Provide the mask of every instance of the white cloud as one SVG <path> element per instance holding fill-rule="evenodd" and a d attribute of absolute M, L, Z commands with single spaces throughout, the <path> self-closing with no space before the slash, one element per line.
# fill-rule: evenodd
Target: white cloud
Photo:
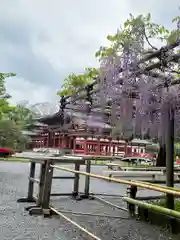
<path fill-rule="evenodd" d="M 14 100 L 20 101 L 18 100 L 29 100 L 31 104 L 34 104 L 38 102 L 54 102 L 58 100 L 58 97 L 53 93 L 55 92 L 50 90 L 48 85 L 37 85 L 36 83 L 32 83 L 21 78 L 15 77 L 17 78 L 9 78 L 6 83 L 7 89 L 11 89 L 11 95 L 12 95 L 14 99 L 12 99 L 9 101 L 13 104 Z"/>
<path fill-rule="evenodd" d="M 94 54 L 100 45 L 106 44 L 106 36 L 111 33 L 114 33 L 119 26 L 125 21 L 130 13 L 134 15 L 141 13 L 146 13 L 151 12 L 153 18 L 160 23 L 171 26 L 170 22 L 173 16 L 178 15 L 178 0 L 170 1 L 159 0 L 158 2 L 154 0 L 149 1 L 117 0 L 93 0 L 89 1 L 79 0 L 75 1 L 71 0 L 45 0 L 30 0 L 8 0 L 1 2 L 0 15 L 0 72 L 12 71 L 17 73 L 17 78 L 7 81 L 7 89 L 13 97 L 12 101 L 17 101 L 26 99 L 31 102 L 46 101 L 56 101 L 56 91 L 60 86 L 64 78 L 71 72 L 82 72 L 85 67 L 90 66 L 96 66 L 97 64 Z"/>

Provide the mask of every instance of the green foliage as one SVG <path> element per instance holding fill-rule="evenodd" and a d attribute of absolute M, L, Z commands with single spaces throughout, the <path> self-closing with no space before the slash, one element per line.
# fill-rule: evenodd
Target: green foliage
<path fill-rule="evenodd" d="M 121 54 L 124 48 L 128 47 L 132 42 L 136 40 L 137 35 L 136 32 L 138 28 L 141 27 L 144 37 L 148 46 L 143 49 L 142 48 L 143 54 L 156 49 L 158 49 L 151 44 L 151 40 L 157 40 L 166 42 L 171 43 L 175 42 L 180 35 L 180 30 L 170 30 L 166 28 L 162 25 L 155 23 L 151 20 L 151 16 L 150 13 L 145 16 L 139 15 L 135 18 L 131 13 L 130 16 L 124 23 L 117 32 L 116 34 L 107 36 L 107 40 L 109 41 L 109 47 L 101 46 L 95 54 L 96 57 L 101 61 L 102 58 L 107 56 L 112 53 L 115 56 Z M 57 95 L 62 96 L 67 96 L 78 92 L 82 88 L 93 80 L 98 75 L 99 69 L 93 68 L 87 68 L 83 74 L 77 75 L 73 73 L 66 77 L 60 91 L 57 92 Z M 177 23 L 180 19 L 179 15 L 172 20 L 173 23 Z"/>
<path fill-rule="evenodd" d="M 57 95 L 62 96 L 67 96 L 78 92 L 78 90 L 82 88 L 87 85 L 87 84 L 92 82 L 94 78 L 96 78 L 98 74 L 98 69 L 92 68 L 86 68 L 84 73 L 79 75 L 77 75 L 73 73 L 71 74 L 66 78 L 65 79 L 60 91 L 57 92 Z"/>
<path fill-rule="evenodd" d="M 9 94 L 7 94 L 5 86 L 5 80 L 6 78 L 15 76 L 15 74 L 13 73 L 0 73 L 0 119 L 2 119 L 8 112 L 12 110 L 12 108 L 9 104 L 7 100 L 11 97 Z"/>
<path fill-rule="evenodd" d="M 175 144 L 174 147 L 174 153 L 175 157 L 178 156 L 180 157 L 180 144 Z"/>
<path fill-rule="evenodd" d="M 17 105 L 15 106 L 17 107 L 13 107 L 11 111 L 8 114 L 10 119 L 14 121 L 17 125 L 21 127 L 22 129 L 26 127 L 26 125 L 31 124 L 33 123 L 34 115 L 34 113 L 29 109 L 20 104 L 19 104 Z"/>
<path fill-rule="evenodd" d="M 29 109 L 19 103 L 17 106 L 11 106 L 8 101 L 8 100 L 11 96 L 7 93 L 5 86 L 5 82 L 6 78 L 17 76 L 13 73 L 0 73 L 0 147 L 6 147 L 13 148 L 24 149 L 26 144 L 29 140 L 27 137 L 23 136 L 21 132 L 25 127 L 27 124 L 31 124 L 33 120 L 33 114 Z"/>
<path fill-rule="evenodd" d="M 151 15 L 149 14 L 145 15 L 147 16 L 139 15 L 135 18 L 131 13 L 130 16 L 125 22 L 122 28 L 122 26 L 121 26 L 119 31 L 114 35 L 109 35 L 108 34 L 107 39 L 109 42 L 109 47 L 107 47 L 101 46 L 99 50 L 96 52 L 95 56 L 100 60 L 104 57 L 110 55 L 108 54 L 120 55 L 124 47 L 128 47 L 135 40 L 136 36 L 134 33 L 135 33 L 137 29 L 140 25 L 143 32 L 144 38 L 146 41 L 150 49 L 157 49 L 150 42 L 150 41 L 155 39 L 171 43 L 175 42 L 180 35 L 180 32 L 177 30 L 169 30 L 167 29 L 163 26 L 159 24 L 155 23 L 151 21 Z M 174 18 L 172 22 L 175 23 L 179 21 L 180 17 L 179 16 L 175 18 Z"/>
<path fill-rule="evenodd" d="M 169 36 L 168 37 L 168 42 L 172 43 L 176 41 L 177 41 L 177 40 L 180 36 L 180 29 L 175 29 L 171 31 Z M 173 18 L 172 23 L 173 23 L 177 24 L 180 20 L 180 16 L 175 16 L 177 17 Z"/>
<path fill-rule="evenodd" d="M 18 148 L 24 149 L 26 144 L 28 140 L 26 137 L 21 134 L 21 127 L 16 124 L 13 120 L 1 120 L 0 123 L 0 143 L 1 147 Z"/>
<path fill-rule="evenodd" d="M 0 100 L 6 100 L 10 98 L 10 95 L 6 93 L 5 82 L 5 80 L 6 78 L 15 76 L 15 74 L 13 73 L 0 73 Z"/>
<path fill-rule="evenodd" d="M 167 202 L 166 199 L 162 199 L 158 201 L 156 201 L 156 203 L 157 205 L 162 207 L 166 207 L 167 206 Z M 180 212 L 180 201 L 179 200 L 175 200 L 175 205 L 174 210 Z"/>

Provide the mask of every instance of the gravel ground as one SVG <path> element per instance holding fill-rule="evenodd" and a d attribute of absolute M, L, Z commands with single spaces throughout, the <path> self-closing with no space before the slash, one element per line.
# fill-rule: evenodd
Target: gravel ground
<path fill-rule="evenodd" d="M 0 162 L 1 166 L 0 171 L 0 191 L 1 195 L 0 200 L 0 240 L 71 240 L 88 240 L 93 239 L 88 237 L 62 218 L 54 217 L 51 219 L 45 219 L 41 216 L 31 216 L 23 209 L 28 204 L 16 203 L 17 198 L 25 197 L 27 193 L 27 179 L 29 167 L 27 163 L 6 163 Z M 80 212 L 84 212 L 109 215 L 114 216 L 118 216 L 121 218 L 86 216 L 81 216 L 66 214 L 69 218 L 76 221 L 81 225 L 87 228 L 89 231 L 94 233 L 103 240 L 155 240 L 165 240 L 169 239 L 176 240 L 180 238 L 177 236 L 172 236 L 157 227 L 149 225 L 148 224 L 129 219 L 126 212 L 119 210 L 114 210 L 95 200 L 91 200 L 74 201 L 68 198 L 62 198 L 60 199 L 56 197 L 52 201 L 53 206 L 57 209 Z M 96 192 L 116 194 L 123 195 L 126 190 L 126 186 L 95 180 L 91 180 L 91 191 Z M 62 181 L 55 180 L 53 186 L 53 192 L 68 191 L 72 191 L 72 184 L 71 180 Z M 122 205 L 124 204 L 117 198 L 111 199 L 110 201 L 117 204 Z M 93 172 L 98 173 L 102 171 L 102 167 L 93 167 Z M 137 195 L 150 195 L 148 191 L 141 190 Z M 84 180 L 82 177 L 80 184 L 81 191 L 83 191 L 83 186 Z M 151 191 L 151 195 L 156 193 Z"/>

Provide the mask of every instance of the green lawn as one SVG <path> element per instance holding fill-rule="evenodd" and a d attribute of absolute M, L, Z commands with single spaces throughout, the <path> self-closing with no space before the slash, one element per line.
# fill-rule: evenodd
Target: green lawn
<path fill-rule="evenodd" d="M 28 159 L 20 158 L 13 157 L 9 157 L 7 158 L 0 158 L 0 161 L 5 162 L 25 162 L 25 163 L 30 161 Z"/>
<path fill-rule="evenodd" d="M 1 156 L 0 161 L 5 162 L 29 162 L 29 160 L 28 159 L 20 158 L 13 157 L 3 158 Z M 92 165 L 104 165 L 109 162 L 106 160 L 107 161 L 99 160 L 100 161 L 96 160 L 97 161 L 93 160 L 92 163 Z M 126 167 L 128 166 L 132 166 L 127 164 L 129 163 L 126 163 L 120 162 L 119 165 L 122 166 Z M 144 165 L 136 165 L 134 166 L 132 167 L 150 167 L 152 166 Z"/>
<path fill-rule="evenodd" d="M 158 201 L 157 200 L 156 205 L 163 207 L 166 207 L 166 199 L 162 199 Z M 175 209 L 173 209 L 180 212 L 180 200 L 177 200 L 176 198 L 175 203 Z"/>

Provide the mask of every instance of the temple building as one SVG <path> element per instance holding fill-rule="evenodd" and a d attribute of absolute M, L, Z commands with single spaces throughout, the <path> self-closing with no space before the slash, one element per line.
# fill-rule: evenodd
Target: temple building
<path fill-rule="evenodd" d="M 30 147 L 34 149 L 39 148 L 47 148 L 72 149 L 73 154 L 88 155 L 122 155 L 120 156 L 128 155 L 132 155 L 132 153 L 145 153 L 145 147 L 147 143 L 142 141 L 137 143 L 136 142 L 128 143 L 127 145 L 126 141 L 112 138 L 111 133 L 112 128 L 109 124 L 98 121 L 85 121 L 80 115 L 76 114 L 71 115 L 69 114 L 65 114 L 65 117 L 60 111 L 55 114 L 40 118 L 37 121 L 33 126 L 29 126 L 28 130 L 32 132 L 31 136 L 31 140 Z"/>

